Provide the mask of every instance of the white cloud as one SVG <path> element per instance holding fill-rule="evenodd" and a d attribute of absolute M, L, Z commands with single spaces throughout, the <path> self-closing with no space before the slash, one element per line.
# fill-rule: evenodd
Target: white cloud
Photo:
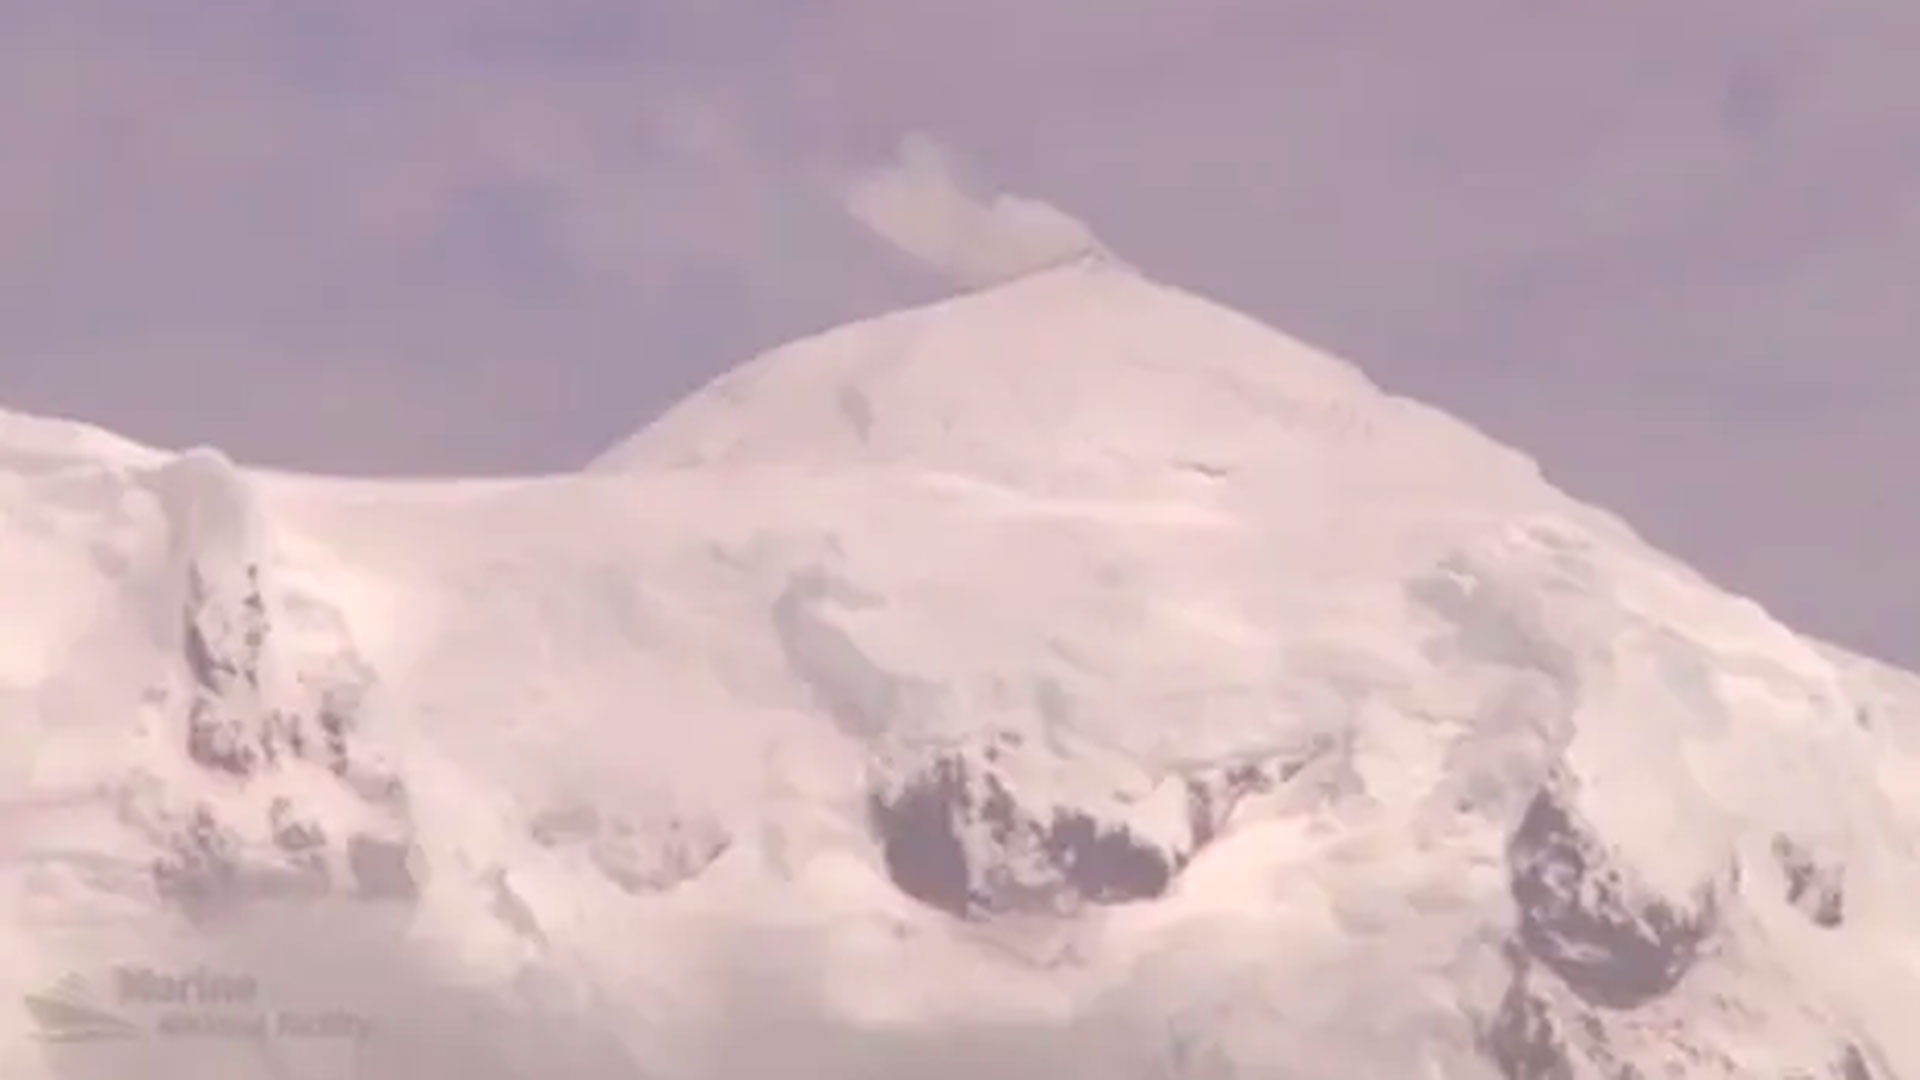
<path fill-rule="evenodd" d="M 843 194 L 847 212 L 881 238 L 913 258 L 969 287 L 988 285 L 1104 248 L 1089 226 L 1043 201 L 1003 193 L 988 198 L 975 195 L 962 180 L 950 151 L 928 136 L 915 134 L 902 140 L 896 159 L 853 181 Z"/>

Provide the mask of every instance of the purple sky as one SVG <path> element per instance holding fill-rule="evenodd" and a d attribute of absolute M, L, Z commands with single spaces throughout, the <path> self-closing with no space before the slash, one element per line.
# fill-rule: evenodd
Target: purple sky
<path fill-rule="evenodd" d="M 1651 537 L 1802 626 L 1913 664 L 1920 659 L 1920 486 L 1910 480 L 1920 456 L 1920 107 L 1920 6 L 1863 0 L 1613 0 L 1049 0 L 539 0 L 0 0 L 0 328 L 0 402 L 83 417 L 162 444 L 215 442 L 252 461 L 361 472 L 519 471 L 575 465 L 720 368 L 791 335 L 937 294 L 1004 253 L 976 236 L 935 268 L 869 230 L 875 177 L 894 184 L 896 218 L 949 172 L 976 194 L 1011 192 L 1065 208 L 1150 274 L 1213 296 L 1353 359 L 1390 387 L 1433 401 L 1535 454 L 1568 490 L 1618 509 Z M 904 169 L 881 173 L 915 132 Z"/>

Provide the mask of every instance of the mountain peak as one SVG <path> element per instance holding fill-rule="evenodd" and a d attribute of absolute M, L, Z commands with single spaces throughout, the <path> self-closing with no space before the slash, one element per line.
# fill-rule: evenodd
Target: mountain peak
<path fill-rule="evenodd" d="M 1433 412 L 1386 395 L 1353 366 L 1219 305 L 1152 280 L 1108 255 L 1089 253 L 996 286 L 924 307 L 858 322 L 769 351 L 719 378 L 592 463 L 592 472 L 625 472 L 662 467 L 896 467 L 961 473 L 1023 484 L 1109 486 L 1184 462 L 1217 472 L 1286 467 L 1288 459 L 1367 441 L 1426 442 L 1443 427 L 1442 441 L 1503 473 L 1532 470 L 1513 454 Z"/>

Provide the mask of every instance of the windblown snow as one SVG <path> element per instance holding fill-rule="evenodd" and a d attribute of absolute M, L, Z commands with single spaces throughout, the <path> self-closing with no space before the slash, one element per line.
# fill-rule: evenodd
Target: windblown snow
<path fill-rule="evenodd" d="M 1261 325 L 1097 257 L 776 349 L 719 380 L 577 475 L 454 482 L 377 482 L 263 473 L 204 449 L 169 454 L 66 423 L 0 414 L 0 707 L 1 1076 L 702 1077 L 1061 1076 L 1568 1080 L 1673 1077 L 1880 1079 L 1920 1075 L 1920 856 L 1920 681 L 1798 635 L 1549 485 L 1526 458 Z M 129 972 L 183 974 L 170 997 L 132 993 Z"/>

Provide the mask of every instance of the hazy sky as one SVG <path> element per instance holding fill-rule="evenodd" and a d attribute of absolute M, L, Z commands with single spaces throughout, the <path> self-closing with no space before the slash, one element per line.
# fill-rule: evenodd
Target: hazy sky
<path fill-rule="evenodd" d="M 801 0 L 0 0 L 0 402 L 94 420 L 157 443 L 216 442 L 253 461 L 365 472 L 529 470 L 573 466 L 718 369 L 793 334 L 937 294 L 1030 249 L 1077 236 L 1062 207 L 1151 275 L 1204 292 L 1349 357 L 1392 388 L 1431 400 L 1537 455 L 1563 487 L 1619 510 L 1652 537 L 1800 625 L 1912 663 L 1920 656 L 1920 308 L 1920 73 L 1920 6 L 1884 0 Z M 955 183 L 975 196 L 1016 195 L 986 209 L 948 198 Z"/>

